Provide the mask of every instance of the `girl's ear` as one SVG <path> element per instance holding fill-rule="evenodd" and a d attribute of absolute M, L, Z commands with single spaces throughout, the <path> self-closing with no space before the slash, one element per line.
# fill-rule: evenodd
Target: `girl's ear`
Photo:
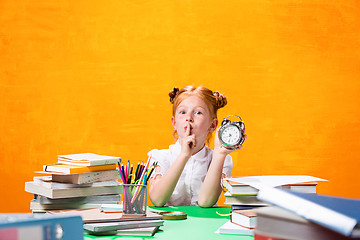
<path fill-rule="evenodd" d="M 218 123 L 218 119 L 216 118 L 214 118 L 211 123 L 210 127 L 209 128 L 209 132 L 214 132 L 216 130 Z"/>
<path fill-rule="evenodd" d="M 173 128 L 173 130 L 176 130 L 175 124 L 175 120 L 174 116 L 171 117 L 171 121 Z"/>

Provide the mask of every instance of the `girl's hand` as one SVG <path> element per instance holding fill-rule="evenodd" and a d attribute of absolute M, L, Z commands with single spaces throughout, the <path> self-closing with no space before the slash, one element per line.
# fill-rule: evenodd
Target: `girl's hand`
<path fill-rule="evenodd" d="M 185 137 L 180 140 L 181 148 L 181 153 L 186 156 L 189 157 L 191 157 L 194 152 L 195 146 L 196 146 L 195 135 L 193 134 L 191 134 L 191 127 L 189 121 L 185 132 Z"/>
<path fill-rule="evenodd" d="M 219 138 L 219 133 L 218 133 L 220 128 L 218 128 L 215 134 L 216 136 L 215 135 L 214 151 L 219 153 L 222 154 L 227 155 L 234 151 L 239 150 L 243 147 L 242 146 L 241 144 L 238 144 L 235 148 L 231 149 L 229 149 L 222 145 Z M 244 135 L 245 140 L 244 142 L 246 141 L 247 135 Z"/>

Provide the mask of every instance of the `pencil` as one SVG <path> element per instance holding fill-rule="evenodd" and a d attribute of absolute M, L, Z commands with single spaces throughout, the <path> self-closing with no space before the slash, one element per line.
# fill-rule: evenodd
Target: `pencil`
<path fill-rule="evenodd" d="M 137 177 L 137 176 L 140 163 L 140 159 L 137 165 L 136 169 L 134 173 L 135 177 L 135 181 Z"/>
<path fill-rule="evenodd" d="M 127 178 L 130 174 L 130 163 L 128 159 L 127 166 Z"/>
<path fill-rule="evenodd" d="M 151 156 L 150 156 L 147 161 L 141 176 L 139 179 L 140 179 L 139 182 L 143 179 L 147 168 L 150 162 L 151 158 Z M 139 187 L 141 186 L 138 186 L 135 192 L 131 201 L 131 203 L 133 203 L 139 190 Z"/>
<path fill-rule="evenodd" d="M 145 183 L 146 185 L 149 179 L 150 179 L 151 175 L 154 170 L 155 166 L 154 168 L 154 165 L 152 165 L 149 170 L 149 172 Z"/>
<path fill-rule="evenodd" d="M 136 176 L 136 180 L 138 180 L 140 175 L 141 175 L 143 167 L 143 163 L 141 162 L 139 167 L 138 172 Z"/>
<path fill-rule="evenodd" d="M 133 164 L 131 164 L 130 171 L 128 178 L 128 183 L 131 183 L 131 180 L 133 168 Z"/>

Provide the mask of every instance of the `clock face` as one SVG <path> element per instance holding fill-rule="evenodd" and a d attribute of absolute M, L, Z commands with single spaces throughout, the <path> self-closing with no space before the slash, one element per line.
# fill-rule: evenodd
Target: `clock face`
<path fill-rule="evenodd" d="M 232 146 L 237 144 L 240 142 L 241 134 L 240 130 L 237 126 L 233 125 L 228 125 L 227 127 L 226 125 L 220 135 L 220 139 L 222 140 L 224 144 L 228 146 Z"/>

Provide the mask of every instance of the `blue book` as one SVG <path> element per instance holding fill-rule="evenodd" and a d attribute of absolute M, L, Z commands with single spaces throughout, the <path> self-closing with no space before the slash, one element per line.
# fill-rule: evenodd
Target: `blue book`
<path fill-rule="evenodd" d="M 81 216 L 56 216 L 45 214 L 41 214 L 11 213 L 9 214 L 0 214 L 0 236 L 6 236 L 6 239 L 25 240 L 25 239 L 38 240 L 54 240 L 58 239 L 67 240 L 82 240 L 84 232 L 83 227 L 83 222 Z"/>
<path fill-rule="evenodd" d="M 358 199 L 347 198 L 316 194 L 311 194 L 301 193 L 278 189 L 265 186 L 260 189 L 260 190 L 257 196 L 260 200 L 264 201 L 294 213 L 308 220 L 316 223 L 333 230 L 343 235 L 353 238 L 360 238 L 360 200 Z"/>

